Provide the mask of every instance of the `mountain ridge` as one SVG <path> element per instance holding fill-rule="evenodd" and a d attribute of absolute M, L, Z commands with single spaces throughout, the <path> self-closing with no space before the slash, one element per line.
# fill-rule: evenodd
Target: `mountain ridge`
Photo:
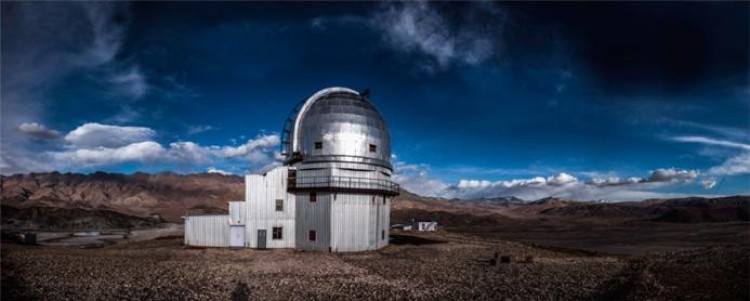
<path fill-rule="evenodd" d="M 0 176 L 2 191 L 1 205 L 23 210 L 38 210 L 47 207 L 70 210 L 79 209 L 86 211 L 103 210 L 149 219 L 162 219 L 169 222 L 181 222 L 181 217 L 187 214 L 214 213 L 226 212 L 228 201 L 244 200 L 244 181 L 240 176 L 211 173 L 183 174 L 168 172 L 151 174 L 145 173 L 128 174 L 97 172 L 88 174 L 51 172 Z M 442 224 L 458 226 L 499 223 L 515 220 L 546 218 L 579 219 L 605 219 L 620 220 L 627 219 L 650 220 L 661 222 L 688 223 L 735 221 L 749 221 L 750 196 L 737 196 L 713 198 L 695 197 L 668 199 L 650 199 L 639 202 L 587 202 L 549 197 L 529 202 L 515 197 L 505 197 L 465 200 L 425 197 L 403 190 L 392 202 L 392 222 L 403 222 L 413 219 L 429 219 L 442 220 Z"/>

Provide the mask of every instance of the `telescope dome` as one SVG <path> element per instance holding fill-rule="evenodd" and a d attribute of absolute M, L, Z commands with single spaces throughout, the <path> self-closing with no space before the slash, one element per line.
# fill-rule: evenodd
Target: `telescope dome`
<path fill-rule="evenodd" d="M 380 165 L 391 169 L 390 160 L 391 155 L 390 142 L 390 133 L 386 122 L 380 113 L 368 99 L 366 95 L 348 88 L 334 87 L 321 90 L 306 100 L 299 109 L 293 122 L 289 122 L 285 140 L 291 151 L 287 151 L 287 162 L 300 158 L 304 161 L 326 161 L 351 162 Z"/>

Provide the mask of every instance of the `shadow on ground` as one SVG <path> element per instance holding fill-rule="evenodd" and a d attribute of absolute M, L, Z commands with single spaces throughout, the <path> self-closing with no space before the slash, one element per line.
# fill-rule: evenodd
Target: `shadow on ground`
<path fill-rule="evenodd" d="M 425 245 L 445 243 L 445 241 L 437 240 L 426 238 L 407 235 L 391 234 L 389 243 L 393 245 Z"/>

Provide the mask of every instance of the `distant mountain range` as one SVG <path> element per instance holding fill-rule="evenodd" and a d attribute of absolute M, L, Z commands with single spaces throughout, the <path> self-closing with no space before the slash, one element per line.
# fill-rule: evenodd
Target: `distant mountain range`
<path fill-rule="evenodd" d="M 2 188 L 2 223 L 4 227 L 17 227 L 30 224 L 44 228 L 83 228 L 95 225 L 99 227 L 137 227 L 165 221 L 181 222 L 181 217 L 187 214 L 227 212 L 227 202 L 244 200 L 244 182 L 242 177 L 207 173 L 184 175 L 169 173 L 150 174 L 140 173 L 129 175 L 98 172 L 90 174 L 59 173 L 53 172 L 21 175 L 1 176 Z M 407 222 L 413 219 L 427 219 L 436 220 L 448 227 L 480 226 L 511 221 L 546 218 L 571 219 L 641 220 L 686 223 L 748 221 L 750 216 L 750 196 L 737 196 L 718 198 L 706 198 L 696 197 L 673 199 L 655 199 L 638 202 L 609 203 L 605 202 L 585 202 L 555 198 L 546 198 L 534 201 L 526 201 L 513 197 L 488 198 L 472 200 L 444 199 L 424 197 L 402 190 L 401 195 L 393 200 L 391 218 L 393 222 Z"/>

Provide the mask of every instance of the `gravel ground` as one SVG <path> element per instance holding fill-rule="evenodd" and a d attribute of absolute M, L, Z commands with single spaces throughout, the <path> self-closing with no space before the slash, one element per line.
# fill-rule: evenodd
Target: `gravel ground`
<path fill-rule="evenodd" d="M 748 280 L 748 247 L 717 247 L 630 257 L 595 255 L 583 252 L 553 251 L 518 243 L 484 238 L 480 239 L 449 233 L 436 233 L 413 236 L 396 236 L 398 243 L 378 251 L 341 254 L 287 250 L 239 250 L 184 248 L 180 236 L 110 246 L 99 249 L 83 249 L 38 246 L 34 247 L 2 243 L 2 299 L 87 300 L 334 300 L 366 299 L 373 300 L 637 300 L 749 300 L 750 296 Z M 513 263 L 490 264 L 496 253 L 512 256 Z M 527 256 L 533 256 L 533 263 L 517 262 Z"/>

